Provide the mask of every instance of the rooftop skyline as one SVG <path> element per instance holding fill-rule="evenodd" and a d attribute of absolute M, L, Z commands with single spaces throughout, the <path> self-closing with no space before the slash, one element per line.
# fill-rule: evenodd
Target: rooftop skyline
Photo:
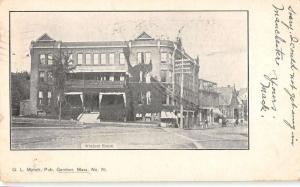
<path fill-rule="evenodd" d="M 220 86 L 232 85 L 235 84 L 237 88 L 247 87 L 247 16 L 246 12 L 184 12 L 180 13 L 176 12 L 14 12 L 11 16 L 11 32 L 12 72 L 21 71 L 30 71 L 30 62 L 29 51 L 30 41 L 38 39 L 42 34 L 46 33 L 55 40 L 61 40 L 65 42 L 104 41 L 124 41 L 133 40 L 144 31 L 155 39 L 164 39 L 175 41 L 179 32 L 182 39 L 183 46 L 185 50 L 191 57 L 195 58 L 199 55 L 200 63 L 200 67 L 199 78 L 205 79 L 215 82 Z"/>

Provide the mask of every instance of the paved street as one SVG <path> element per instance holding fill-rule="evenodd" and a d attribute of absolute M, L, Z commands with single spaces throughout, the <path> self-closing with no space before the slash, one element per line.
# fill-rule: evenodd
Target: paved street
<path fill-rule="evenodd" d="M 240 127 L 226 127 L 224 128 L 218 127 L 210 129 L 200 130 L 186 130 L 171 128 L 147 127 L 128 126 L 124 127 L 108 125 L 104 126 L 86 124 L 86 126 L 74 128 L 73 127 L 63 128 L 49 127 L 34 128 L 22 127 L 12 128 L 12 149 L 96 149 L 248 149 L 248 143 L 247 139 L 248 135 L 248 131 L 246 126 Z"/>

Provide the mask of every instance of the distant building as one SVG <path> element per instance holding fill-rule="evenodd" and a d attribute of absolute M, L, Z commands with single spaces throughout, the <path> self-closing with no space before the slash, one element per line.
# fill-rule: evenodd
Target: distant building
<path fill-rule="evenodd" d="M 219 94 L 219 107 L 221 111 L 225 116 L 226 118 L 231 119 L 239 119 L 239 120 L 243 119 L 247 119 L 248 111 L 244 109 L 247 108 L 247 104 L 248 98 L 247 94 L 247 89 L 240 89 L 243 90 L 239 92 L 234 86 L 229 86 L 229 85 L 226 87 L 219 87 L 215 89 Z"/>
<path fill-rule="evenodd" d="M 69 54 L 74 67 L 72 71 L 68 73 L 67 78 L 65 92 L 67 102 L 72 107 L 76 107 L 82 109 L 82 114 L 89 113 L 98 113 L 101 120 L 112 120 L 125 121 L 132 120 L 159 121 L 163 119 L 173 119 L 178 122 L 180 119 L 180 104 L 183 103 L 184 113 L 184 124 L 188 125 L 197 121 L 198 117 L 198 84 L 199 62 L 185 53 L 180 40 L 175 41 L 155 39 L 143 32 L 136 39 L 128 41 L 73 42 L 67 42 L 57 41 L 45 34 L 36 40 L 31 42 L 30 52 L 31 56 L 30 112 L 33 114 L 40 112 L 51 113 L 50 109 L 57 100 L 57 96 L 54 92 L 53 81 L 55 78 L 51 68 L 56 58 L 62 54 Z M 188 73 L 184 73 L 183 96 L 182 103 L 180 98 L 181 88 L 181 80 L 183 63 L 184 61 L 184 68 L 188 69 Z"/>
<path fill-rule="evenodd" d="M 244 120 L 247 121 L 248 121 L 248 89 L 246 88 L 241 88 L 239 91 L 238 99 L 240 102 L 241 104 L 242 102 L 244 113 Z"/>
<path fill-rule="evenodd" d="M 219 93 L 214 90 L 217 88 L 217 83 L 210 81 L 202 79 L 199 79 L 199 117 L 200 123 L 204 123 L 206 121 L 210 123 L 213 123 L 215 118 L 219 116 L 220 114 L 220 112 L 218 108 L 219 106 Z"/>

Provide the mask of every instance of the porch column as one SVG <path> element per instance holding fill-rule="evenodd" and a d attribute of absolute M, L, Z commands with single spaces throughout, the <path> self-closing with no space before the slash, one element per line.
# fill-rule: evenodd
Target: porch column
<path fill-rule="evenodd" d="M 84 108 L 84 100 L 83 93 L 81 93 L 80 96 L 82 103 L 82 108 Z"/>
<path fill-rule="evenodd" d="M 103 94 L 101 93 L 99 93 L 99 110 L 100 112 L 101 103 Z"/>
<path fill-rule="evenodd" d="M 192 122 L 191 127 L 193 127 L 195 123 L 195 114 L 193 110 L 192 115 Z"/>
<path fill-rule="evenodd" d="M 190 123 L 189 116 L 189 112 L 187 110 L 186 115 L 186 126 L 189 127 L 189 121 Z"/>
<path fill-rule="evenodd" d="M 211 123 L 214 123 L 214 116 L 213 109 L 211 109 Z"/>
<path fill-rule="evenodd" d="M 124 106 L 126 107 L 126 97 L 125 93 L 122 93 L 123 98 L 124 102 Z"/>
<path fill-rule="evenodd" d="M 202 120 L 202 110 L 199 110 L 199 122 L 203 121 Z"/>

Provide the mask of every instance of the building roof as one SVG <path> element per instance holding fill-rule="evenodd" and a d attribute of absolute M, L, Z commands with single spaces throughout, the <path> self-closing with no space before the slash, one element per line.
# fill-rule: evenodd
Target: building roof
<path fill-rule="evenodd" d="M 215 88 L 215 92 L 216 91 L 220 94 L 219 97 L 219 105 L 236 105 L 241 103 L 241 102 L 238 97 L 239 93 L 240 92 L 236 90 L 235 87 L 229 86 L 225 87 L 221 87 Z"/>
<path fill-rule="evenodd" d="M 36 40 L 38 41 L 56 41 L 50 37 L 47 33 L 45 33 Z"/>
<path fill-rule="evenodd" d="M 214 89 L 220 94 L 219 97 L 219 105 L 230 105 L 231 100 L 232 96 L 232 87 L 221 87 Z"/>
<path fill-rule="evenodd" d="M 248 89 L 246 88 L 241 88 L 239 91 L 238 99 L 242 101 L 243 100 L 248 100 Z"/>
<path fill-rule="evenodd" d="M 154 38 L 153 38 L 148 34 L 146 32 L 142 32 L 135 40 L 154 40 Z"/>
<path fill-rule="evenodd" d="M 91 41 L 89 42 L 64 42 L 62 43 L 63 45 L 68 47 L 81 46 L 88 46 L 92 47 L 99 46 L 112 46 L 125 47 L 127 46 L 125 41 Z"/>
<path fill-rule="evenodd" d="M 203 79 L 199 79 L 199 81 L 212 83 L 214 84 L 218 84 L 215 82 Z"/>

